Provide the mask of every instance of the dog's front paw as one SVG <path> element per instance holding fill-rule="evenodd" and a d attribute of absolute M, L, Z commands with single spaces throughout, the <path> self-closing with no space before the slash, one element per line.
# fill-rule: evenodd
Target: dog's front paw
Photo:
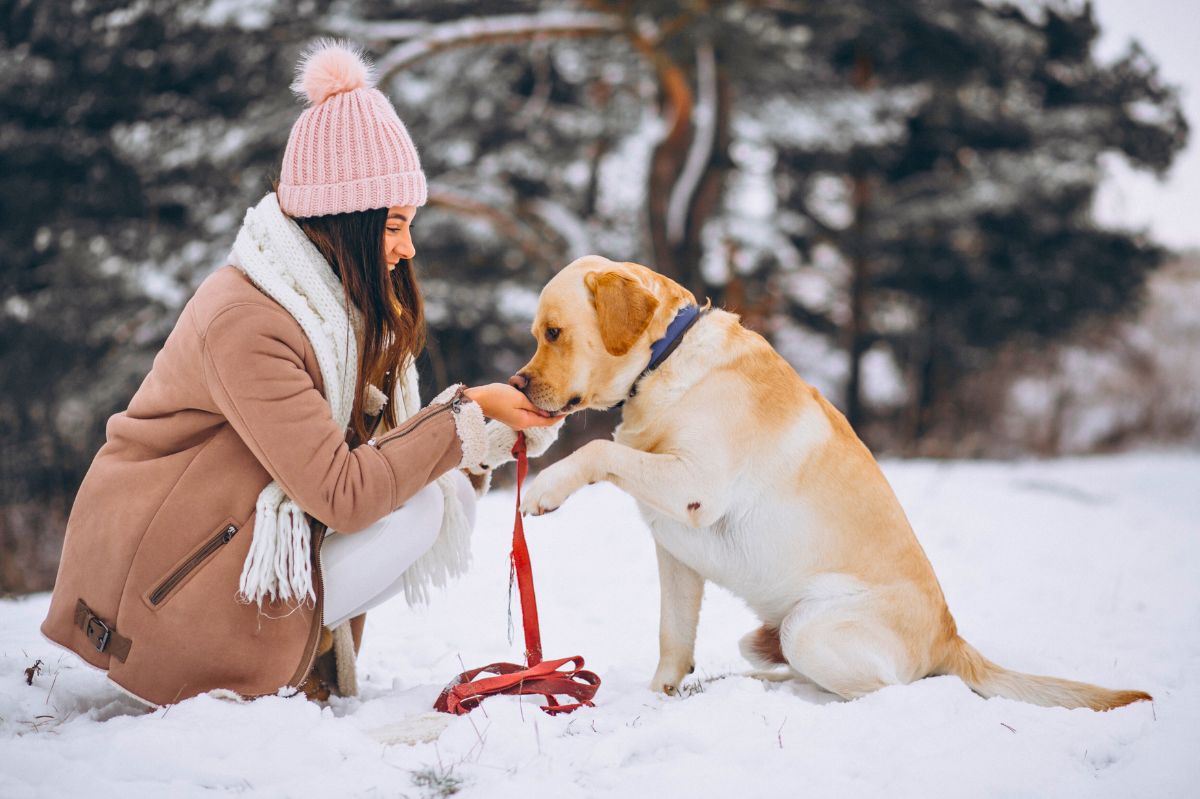
<path fill-rule="evenodd" d="M 663 664 L 661 662 L 650 684 L 651 690 L 671 696 L 677 696 L 684 679 L 692 670 L 691 665 Z"/>
<path fill-rule="evenodd" d="M 651 689 L 657 692 L 670 696 L 677 696 L 679 692 L 678 684 L 674 682 L 655 679 L 651 684 Z"/>
<path fill-rule="evenodd" d="M 537 516 L 554 511 L 560 507 L 570 495 L 587 483 L 578 467 L 567 458 L 540 472 L 527 491 L 521 506 L 521 514 Z"/>

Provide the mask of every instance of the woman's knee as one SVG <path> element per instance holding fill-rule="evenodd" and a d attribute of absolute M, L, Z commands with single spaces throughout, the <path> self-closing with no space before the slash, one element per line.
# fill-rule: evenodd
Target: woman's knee
<path fill-rule="evenodd" d="M 411 537 L 413 544 L 422 551 L 427 550 L 436 540 L 441 528 L 444 511 L 444 497 L 437 483 L 431 483 L 416 493 L 402 506 L 390 514 L 392 521 L 390 526 L 394 535 Z"/>
<path fill-rule="evenodd" d="M 380 566 L 396 561 L 413 560 L 431 546 L 440 529 L 443 511 L 442 494 L 436 485 L 430 484 L 413 495 L 401 506 L 360 531 L 349 533 L 340 533 L 331 540 L 327 539 L 321 553 L 330 567 L 351 560 L 361 563 L 365 560 L 377 560 Z"/>
<path fill-rule="evenodd" d="M 339 534 L 326 539 L 322 546 L 322 573 L 325 586 L 326 617 L 332 619 L 350 615 L 386 593 L 400 575 L 425 553 L 436 541 L 441 525 L 444 508 L 442 492 L 436 484 L 431 484 L 415 494 L 405 504 L 358 532 Z"/>

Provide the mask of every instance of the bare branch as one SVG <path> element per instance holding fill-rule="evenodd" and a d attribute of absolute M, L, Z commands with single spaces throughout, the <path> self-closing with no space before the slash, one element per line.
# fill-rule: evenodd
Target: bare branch
<path fill-rule="evenodd" d="M 416 38 L 429 32 L 435 25 L 425 20 L 376 20 L 342 19 L 333 22 L 326 28 L 331 35 L 344 37 L 361 42 L 370 42 L 374 44 L 383 44 Z"/>
<path fill-rule="evenodd" d="M 395 73 L 439 52 L 454 48 L 492 43 L 524 41 L 532 39 L 577 37 L 618 34 L 624 31 L 622 21 L 613 15 L 588 12 L 566 11 L 553 11 L 542 13 L 469 18 L 430 26 L 422 36 L 400 44 L 387 53 L 377 64 L 381 85 L 390 79 Z"/>
<path fill-rule="evenodd" d="M 793 320 L 813 331 L 829 336 L 833 336 L 840 332 L 841 328 L 830 316 L 824 313 L 810 308 L 794 298 L 788 297 L 784 299 L 787 307 L 787 315 Z"/>
<path fill-rule="evenodd" d="M 529 203 L 530 210 L 539 217 L 541 221 L 563 241 L 566 259 L 571 260 L 589 254 L 595 251 L 585 220 L 564 204 L 547 198 L 538 198 Z"/>
<path fill-rule="evenodd" d="M 815 229 L 818 237 L 826 241 L 840 251 L 842 251 L 848 236 L 848 230 L 836 228 L 821 220 L 819 216 L 812 210 L 802 192 L 798 192 L 788 199 L 792 210 L 800 216 L 804 221 Z"/>
<path fill-rule="evenodd" d="M 520 247 L 527 257 L 535 261 L 545 261 L 546 241 L 532 232 L 528 224 L 523 220 L 495 206 L 482 202 L 472 195 L 447 187 L 429 186 L 428 204 L 462 214 L 485 219 Z"/>

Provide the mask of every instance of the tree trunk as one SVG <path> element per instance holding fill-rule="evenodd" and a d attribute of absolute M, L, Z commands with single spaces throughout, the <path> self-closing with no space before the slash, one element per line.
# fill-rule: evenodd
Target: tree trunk
<path fill-rule="evenodd" d="M 868 301 L 870 277 L 868 260 L 864 238 L 866 234 L 866 219 L 869 191 L 868 180 L 860 174 L 852 178 L 852 199 L 854 210 L 852 253 L 850 260 L 851 274 L 849 293 L 849 318 L 847 347 L 849 364 L 845 393 L 845 413 L 850 424 L 857 428 L 863 420 L 862 385 L 861 364 L 862 358 L 869 346 L 869 314 Z"/>
<path fill-rule="evenodd" d="M 864 420 L 864 409 L 862 399 L 861 361 L 870 344 L 869 304 L 870 280 L 867 238 L 870 192 L 870 180 L 862 168 L 856 168 L 851 179 L 851 200 L 853 211 L 852 238 L 850 258 L 851 276 L 849 292 L 849 309 L 850 315 L 847 346 L 849 366 L 844 399 L 846 417 L 852 426 L 858 428 Z M 867 91 L 873 83 L 873 64 L 865 53 L 859 52 L 856 57 L 852 78 L 853 85 L 860 91 Z"/>
<path fill-rule="evenodd" d="M 732 88 L 726 72 L 718 67 L 716 77 L 715 138 L 703 174 L 690 204 L 685 231 L 678 258 L 688 279 L 681 282 L 695 294 L 701 304 L 710 290 L 700 270 L 702 251 L 701 235 L 705 224 L 720 209 L 726 177 L 730 169 L 728 150 L 731 138 L 730 125 L 732 102 Z"/>
<path fill-rule="evenodd" d="M 939 323 L 936 308 L 931 305 L 928 309 L 925 320 L 925 338 L 923 350 L 920 354 L 920 363 L 913 410 L 912 438 L 909 444 L 915 451 L 919 450 L 919 443 L 929 431 L 933 408 L 937 395 L 936 353 L 937 331 Z"/>
<path fill-rule="evenodd" d="M 651 154 L 647 193 L 648 225 L 654 269 L 690 289 L 701 302 L 709 290 L 698 267 L 702 252 L 701 235 L 705 222 L 718 210 L 729 165 L 728 153 L 732 96 L 730 81 L 709 45 L 697 47 L 695 72 L 699 95 L 703 102 L 698 108 L 684 70 L 644 42 L 637 46 L 656 64 L 665 113 L 669 115 L 668 130 Z M 684 216 L 672 221 L 672 202 L 680 204 L 673 212 Z M 707 116 L 697 119 L 696 110 L 704 111 Z"/>
<path fill-rule="evenodd" d="M 656 51 L 656 63 L 664 113 L 669 115 L 668 132 L 652 151 L 648 179 L 647 199 L 648 225 L 654 270 L 685 285 L 687 281 L 675 248 L 669 240 L 667 230 L 668 206 L 672 189 L 683 167 L 692 137 L 692 121 L 693 101 L 684 70 Z"/>

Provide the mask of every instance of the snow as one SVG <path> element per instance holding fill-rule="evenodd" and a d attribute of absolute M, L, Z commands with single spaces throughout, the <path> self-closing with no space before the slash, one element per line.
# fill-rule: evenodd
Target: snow
<path fill-rule="evenodd" d="M 933 563 L 964 636 L 995 661 L 1013 668 L 1150 691 L 1157 699 L 1102 714 L 981 699 L 952 677 L 928 679 L 846 703 L 800 682 L 766 683 L 744 676 L 735 641 L 755 623 L 740 601 L 710 586 L 703 609 L 691 695 L 668 699 L 645 688 L 657 660 L 657 584 L 652 542 L 630 499 L 609 485 L 589 486 L 553 515 L 528 521 L 546 653 L 551 657 L 582 654 L 603 679 L 596 708 L 553 718 L 514 698 L 493 698 L 468 717 L 453 718 L 435 742 L 388 745 L 398 724 L 427 711 L 442 684 L 465 666 L 519 658 L 506 636 L 507 562 L 513 494 L 499 491 L 482 501 L 471 573 L 424 608 L 409 609 L 399 599 L 370 613 L 361 661 L 362 696 L 320 706 L 298 698 L 271 697 L 241 704 L 207 695 L 149 713 L 72 656 L 45 642 L 36 631 L 49 602 L 45 593 L 0 603 L 0 796 L 196 796 L 213 792 L 271 796 L 435 796 L 457 787 L 462 797 L 729 796 L 1194 796 L 1200 768 L 1200 640 L 1200 453 L 1142 452 L 1122 456 L 1023 463 L 891 461 L 882 464 Z M 23 671 L 39 658 L 44 665 L 27 688 Z"/>

